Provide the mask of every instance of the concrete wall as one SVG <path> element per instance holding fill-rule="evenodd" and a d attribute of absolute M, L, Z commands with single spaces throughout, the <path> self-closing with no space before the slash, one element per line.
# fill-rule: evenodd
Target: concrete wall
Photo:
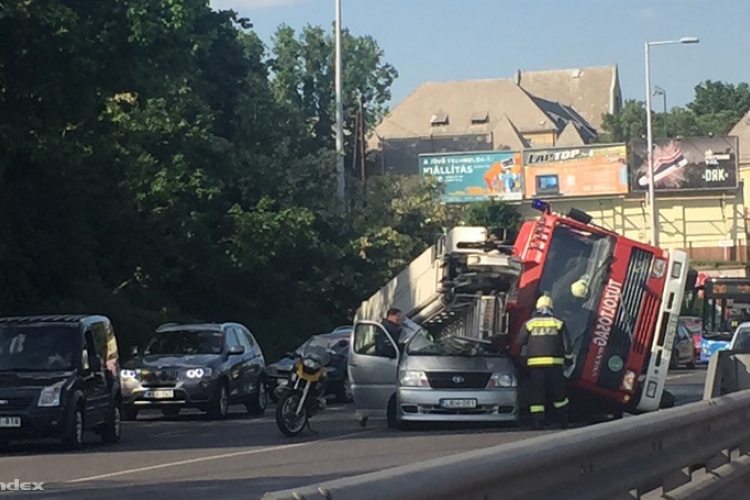
<path fill-rule="evenodd" d="M 743 195 L 739 193 L 735 196 L 718 194 L 714 196 L 700 196 L 676 198 L 660 198 L 657 193 L 656 203 L 659 217 L 659 247 L 685 249 L 693 260 L 719 260 L 747 262 L 747 237 L 745 227 Z M 566 213 L 572 206 L 591 214 L 594 223 L 632 239 L 648 242 L 650 229 L 648 204 L 645 199 L 619 198 L 591 199 L 586 198 L 551 200 L 554 211 Z M 535 219 L 539 213 L 532 209 L 528 200 L 518 206 L 525 219 Z"/>

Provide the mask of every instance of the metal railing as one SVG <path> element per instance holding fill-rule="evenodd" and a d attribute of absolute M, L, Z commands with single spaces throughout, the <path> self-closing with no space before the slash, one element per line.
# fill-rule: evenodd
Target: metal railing
<path fill-rule="evenodd" d="M 750 494 L 750 419 L 750 390 L 742 390 L 723 396 L 653 413 L 559 433 L 406 466 L 322 483 L 280 492 L 267 493 L 262 500 L 539 500 L 609 500 L 649 498 L 692 499 L 741 499 Z"/>

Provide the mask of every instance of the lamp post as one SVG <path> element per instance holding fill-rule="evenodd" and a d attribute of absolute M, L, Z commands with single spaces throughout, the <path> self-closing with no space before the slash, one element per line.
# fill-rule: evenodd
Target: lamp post
<path fill-rule="evenodd" d="M 654 177 L 653 154 L 652 117 L 651 116 L 651 98 L 652 94 L 650 68 L 650 50 L 651 46 L 678 44 L 694 44 L 699 43 L 699 39 L 694 37 L 685 37 L 678 40 L 647 42 L 645 44 L 646 95 L 647 147 L 649 188 L 648 197 L 650 209 L 650 244 L 658 247 L 657 212 L 655 206 L 655 188 Z"/>
<path fill-rule="evenodd" d="M 665 90 L 658 86 L 654 86 L 654 90 L 653 94 L 654 96 L 661 95 L 663 98 L 664 120 L 664 137 L 667 138 L 668 136 L 668 131 L 667 108 L 667 98 Z"/>
<path fill-rule="evenodd" d="M 336 165 L 338 185 L 338 196 L 342 203 L 342 207 L 345 207 L 345 181 L 344 158 L 344 142 L 343 123 L 344 119 L 343 106 L 342 54 L 342 45 L 341 6 L 341 0 L 336 0 L 335 37 L 335 89 L 336 111 L 336 145 L 337 165 Z"/>

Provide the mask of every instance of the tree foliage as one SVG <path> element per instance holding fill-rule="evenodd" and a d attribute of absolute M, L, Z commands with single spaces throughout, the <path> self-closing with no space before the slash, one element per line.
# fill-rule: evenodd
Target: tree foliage
<path fill-rule="evenodd" d="M 0 314 L 101 313 L 112 317 L 125 348 L 144 341 L 159 323 L 167 321 L 242 321 L 258 334 L 268 357 L 290 348 L 301 339 L 350 321 L 357 306 L 432 242 L 456 217 L 440 202 L 441 188 L 435 184 L 388 176 L 371 179 L 364 185 L 350 178 L 348 211 L 342 216 L 335 195 L 333 36 L 322 28 L 308 27 L 299 34 L 282 25 L 269 52 L 246 23 L 232 12 L 211 10 L 203 0 L 112 0 L 105 2 L 70 0 L 41 0 L 34 2 L 4 2 L 0 12 L 0 298 Z M 361 93 L 369 125 L 383 114 L 396 73 L 373 38 L 344 32 L 344 88 L 347 137 L 353 133 Z M 347 138 L 349 163 L 354 143 Z"/>
<path fill-rule="evenodd" d="M 750 85 L 743 83 L 737 85 L 721 82 L 708 80 L 696 86 L 694 99 L 684 107 L 674 107 L 666 112 L 652 112 L 652 130 L 654 138 L 684 136 L 725 135 L 741 120 L 750 109 Z M 646 135 L 646 107 L 644 101 L 626 100 L 618 113 L 605 115 L 603 125 L 602 142 L 627 142 L 640 139 Z M 658 104 L 654 106 L 658 110 Z"/>

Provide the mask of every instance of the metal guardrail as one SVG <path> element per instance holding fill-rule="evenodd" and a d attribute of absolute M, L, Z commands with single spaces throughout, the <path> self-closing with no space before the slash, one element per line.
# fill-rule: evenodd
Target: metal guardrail
<path fill-rule="evenodd" d="M 610 500 L 652 498 L 666 498 L 683 500 L 745 498 L 750 491 L 750 440 L 750 389 L 653 413 L 554 434 L 420 463 L 279 492 L 267 493 L 262 500 L 539 500 Z"/>

